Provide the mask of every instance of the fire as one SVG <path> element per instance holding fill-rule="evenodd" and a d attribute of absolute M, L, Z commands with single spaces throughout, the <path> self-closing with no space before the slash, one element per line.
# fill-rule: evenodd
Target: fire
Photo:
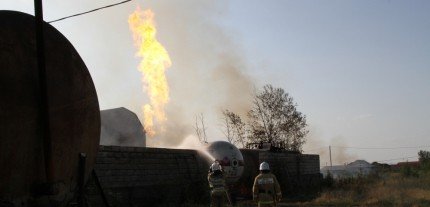
<path fill-rule="evenodd" d="M 156 133 L 154 122 L 154 118 L 158 125 L 157 129 L 163 130 L 162 126 L 167 119 L 164 109 L 169 100 L 169 89 L 165 73 L 166 69 L 171 66 L 171 61 L 166 49 L 156 40 L 156 31 L 154 19 L 154 13 L 150 10 L 146 10 L 142 12 L 138 7 L 129 17 L 128 21 L 130 29 L 133 33 L 134 42 L 138 48 L 138 50 L 136 55 L 142 59 L 137 69 L 142 73 L 142 79 L 143 89 L 147 94 L 151 104 L 145 104 L 142 108 L 144 115 L 144 128 L 148 136 L 153 137 Z"/>

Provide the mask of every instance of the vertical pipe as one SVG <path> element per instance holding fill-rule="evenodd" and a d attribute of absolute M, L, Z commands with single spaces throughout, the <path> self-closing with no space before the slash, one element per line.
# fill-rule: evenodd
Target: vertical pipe
<path fill-rule="evenodd" d="M 45 49 L 43 25 L 43 9 L 42 0 L 34 0 L 35 14 L 36 40 L 37 61 L 39 82 L 40 93 L 39 104 L 40 118 L 39 120 L 41 128 L 41 136 L 43 140 L 44 157 L 46 178 L 49 185 L 52 185 L 54 181 L 54 174 L 52 154 L 52 146 L 50 130 L 49 109 L 48 103 L 47 86 L 46 74 L 45 61 Z M 53 188 L 49 188 L 52 194 Z"/>
<path fill-rule="evenodd" d="M 331 146 L 329 146 L 329 150 L 330 160 L 330 169 L 332 169 L 332 159 L 331 150 Z"/>

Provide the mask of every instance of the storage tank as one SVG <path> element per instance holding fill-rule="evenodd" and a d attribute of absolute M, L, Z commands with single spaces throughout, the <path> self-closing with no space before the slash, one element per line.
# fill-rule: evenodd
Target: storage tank
<path fill-rule="evenodd" d="M 233 184 L 238 181 L 242 174 L 244 169 L 244 160 L 242 154 L 238 148 L 232 144 L 228 142 L 224 141 L 216 141 L 209 144 L 206 150 L 213 158 L 219 162 L 226 176 L 226 182 L 229 184 Z"/>
<path fill-rule="evenodd" d="M 45 154 L 52 158 L 52 179 L 48 180 L 45 170 L 44 128 L 42 124 L 45 123 L 40 102 L 41 93 L 38 72 L 36 50 L 35 17 L 31 15 L 13 11 L 0 11 L 0 139 L 0 204 L 19 206 L 60 206 L 70 200 L 77 188 L 79 153 L 87 154 L 85 178 L 87 178 L 94 164 L 100 137 L 100 117 L 99 106 L 96 91 L 89 72 L 83 61 L 71 43 L 58 30 L 44 22 L 45 55 L 48 113 L 49 127 L 52 153 Z M 45 186 L 51 186 L 55 188 L 55 192 L 46 192 Z"/>
<path fill-rule="evenodd" d="M 133 112 L 123 107 L 119 108 L 108 109 L 106 110 L 101 110 L 101 129 L 100 144 L 103 145 L 125 146 L 142 147 L 146 147 L 146 136 L 144 132 L 144 129 L 137 115 Z"/>

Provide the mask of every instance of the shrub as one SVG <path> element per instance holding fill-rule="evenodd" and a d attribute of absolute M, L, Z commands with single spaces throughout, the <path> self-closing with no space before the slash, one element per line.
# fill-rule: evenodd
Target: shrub
<path fill-rule="evenodd" d="M 333 177 L 331 173 L 328 171 L 326 176 L 324 177 L 323 177 L 321 185 L 323 186 L 321 187 L 329 188 L 333 187 L 334 183 L 335 182 Z"/>
<path fill-rule="evenodd" d="M 408 177 L 418 177 L 418 171 L 409 166 L 405 166 L 401 167 L 400 171 L 403 176 Z"/>

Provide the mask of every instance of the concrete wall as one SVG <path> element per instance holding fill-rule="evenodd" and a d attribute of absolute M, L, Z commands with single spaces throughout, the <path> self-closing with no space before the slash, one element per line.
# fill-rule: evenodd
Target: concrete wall
<path fill-rule="evenodd" d="M 245 169 L 244 173 L 239 181 L 237 186 L 239 194 L 239 197 L 248 198 L 252 198 L 252 187 L 255 176 L 259 174 L 259 164 L 264 161 L 268 162 L 272 171 L 276 176 L 281 186 L 284 197 L 296 198 L 302 196 L 314 196 L 320 189 L 320 185 L 321 175 L 319 171 L 320 168 L 319 163 L 319 155 L 314 155 L 302 154 L 287 152 L 274 152 L 261 150 L 241 149 L 245 163 Z"/>
<path fill-rule="evenodd" d="M 206 179 L 202 170 L 206 167 L 203 161 L 199 158 L 198 153 L 194 150 L 185 150 L 154 148 L 122 147 L 111 146 L 101 146 L 96 160 L 95 171 L 99 180 L 104 193 L 106 196 L 110 206 L 175 206 L 179 203 L 193 202 L 194 203 L 206 203 L 208 191 Z M 100 189 L 98 189 L 93 178 L 87 185 L 87 196 L 91 206 L 103 206 Z"/>
<path fill-rule="evenodd" d="M 312 197 L 316 195 L 320 189 L 320 181 L 322 177 L 320 173 L 319 156 L 320 155 L 302 154 L 287 152 L 272 152 L 266 151 L 260 152 L 259 161 L 261 162 L 265 161 L 269 163 L 271 170 L 277 177 L 283 191 L 284 197 Z"/>
<path fill-rule="evenodd" d="M 103 191 L 106 196 L 110 206 L 186 206 L 191 203 L 208 204 L 209 194 L 207 179 L 207 172 L 209 164 L 204 159 L 196 150 L 187 150 L 151 148 L 101 146 L 96 161 L 95 170 Z M 319 155 L 312 155 L 294 154 L 282 152 L 273 152 L 245 149 L 241 149 L 245 164 L 245 170 L 240 180 L 235 186 L 231 186 L 232 195 L 242 198 L 248 198 L 252 195 L 251 191 L 254 177 L 258 174 L 259 163 L 263 161 L 269 162 L 273 172 L 280 182 L 285 196 L 287 197 L 299 192 L 308 194 L 310 188 L 318 190 L 320 176 L 319 169 Z M 91 206 L 103 206 L 101 192 L 97 187 L 93 177 L 87 185 L 86 191 L 87 197 Z"/>

